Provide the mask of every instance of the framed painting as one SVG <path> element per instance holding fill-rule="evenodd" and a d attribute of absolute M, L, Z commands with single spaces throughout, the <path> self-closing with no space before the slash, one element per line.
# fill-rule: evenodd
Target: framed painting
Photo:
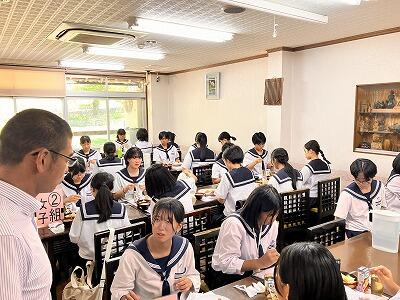
<path fill-rule="evenodd" d="M 220 97 L 220 91 L 219 87 L 220 83 L 220 72 L 215 72 L 217 73 L 211 73 L 206 75 L 205 84 L 206 82 L 206 99 L 211 100 L 218 100 Z"/>

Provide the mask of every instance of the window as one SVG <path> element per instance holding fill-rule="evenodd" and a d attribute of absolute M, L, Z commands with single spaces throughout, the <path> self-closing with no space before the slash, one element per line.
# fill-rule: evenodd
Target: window
<path fill-rule="evenodd" d="M 31 98 L 17 97 L 16 100 L 16 111 L 18 112 L 27 109 L 34 108 L 46 110 L 50 111 L 56 114 L 61 117 L 63 117 L 64 106 L 64 102 L 62 98 Z"/>

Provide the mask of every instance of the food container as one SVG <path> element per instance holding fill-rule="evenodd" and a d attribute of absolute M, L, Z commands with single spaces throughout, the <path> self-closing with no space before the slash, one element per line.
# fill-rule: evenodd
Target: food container
<path fill-rule="evenodd" d="M 372 210 L 373 217 L 372 226 L 372 247 L 376 249 L 392 253 L 398 253 L 399 243 L 400 219 L 400 214 L 392 211 L 386 210 Z"/>
<path fill-rule="evenodd" d="M 138 200 L 137 203 L 137 207 L 142 210 L 146 210 L 145 211 L 150 207 L 150 201 L 146 200 L 141 199 L 143 200 Z"/>

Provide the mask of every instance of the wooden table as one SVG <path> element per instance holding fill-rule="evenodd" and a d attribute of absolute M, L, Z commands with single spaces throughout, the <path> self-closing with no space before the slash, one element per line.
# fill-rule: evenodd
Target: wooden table
<path fill-rule="evenodd" d="M 356 269 L 361 266 L 372 267 L 380 265 L 384 265 L 390 269 L 393 275 L 395 282 L 400 283 L 400 266 L 399 253 L 392 253 L 386 252 L 372 248 L 372 240 L 371 233 L 367 232 L 360 235 L 328 247 L 328 248 L 335 258 L 341 259 L 341 270 L 349 272 L 358 270 Z"/>

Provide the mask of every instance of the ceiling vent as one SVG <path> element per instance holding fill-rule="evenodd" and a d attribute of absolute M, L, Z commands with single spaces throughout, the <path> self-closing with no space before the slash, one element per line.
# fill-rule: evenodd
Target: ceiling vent
<path fill-rule="evenodd" d="M 105 27 L 74 23 L 62 22 L 47 38 L 52 40 L 56 40 L 73 43 L 93 45 L 102 45 L 106 46 L 117 45 L 127 40 L 135 40 L 146 35 L 142 32 L 138 32 L 131 30 L 127 30 L 109 27 Z"/>

